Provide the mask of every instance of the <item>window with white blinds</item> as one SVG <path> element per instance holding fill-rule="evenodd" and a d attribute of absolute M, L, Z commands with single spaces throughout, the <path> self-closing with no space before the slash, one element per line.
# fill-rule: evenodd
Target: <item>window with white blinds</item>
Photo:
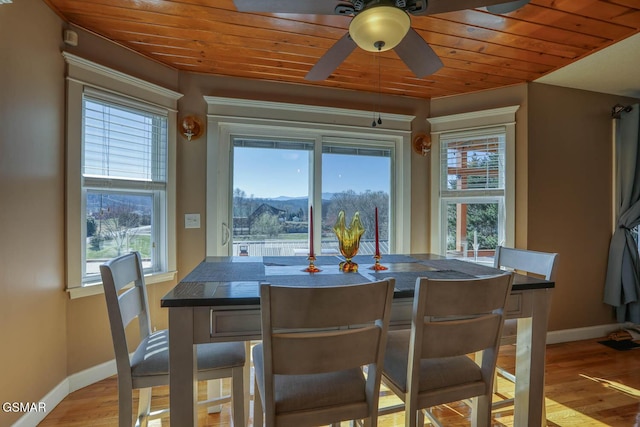
<path fill-rule="evenodd" d="M 462 131 L 445 132 L 440 135 L 440 186 L 439 191 L 442 223 L 441 227 L 443 240 L 442 246 L 447 256 L 490 262 L 495 247 L 504 241 L 505 203 L 505 150 L 506 130 L 504 126 Z"/>
<path fill-rule="evenodd" d="M 131 251 L 140 251 L 147 285 L 174 280 L 176 273 L 176 157 L 177 103 L 183 95 L 168 88 L 151 83 L 67 52 L 62 52 L 66 65 L 65 228 L 66 242 L 66 287 L 71 299 L 95 294 L 102 291 L 99 266 L 107 260 Z"/>
<path fill-rule="evenodd" d="M 166 183 L 167 145 L 167 112 L 155 111 L 155 108 L 122 100 L 118 103 L 113 101 L 111 94 L 85 93 L 83 100 L 83 174 L 85 178 L 115 179 L 162 183 Z"/>
<path fill-rule="evenodd" d="M 440 186 L 441 197 L 456 196 L 463 194 L 480 196 L 485 195 L 500 195 L 505 189 L 505 131 L 503 127 L 463 132 L 446 133 L 440 136 L 441 149 L 440 154 L 441 175 Z"/>
<path fill-rule="evenodd" d="M 140 251 L 145 272 L 161 271 L 167 257 L 163 238 L 166 228 L 167 149 L 168 141 L 168 111 L 152 105 L 85 87 L 82 102 L 82 160 L 83 214 L 86 219 L 86 231 L 83 240 L 83 284 L 99 280 L 99 265 L 107 259 L 132 251 Z"/>
<path fill-rule="evenodd" d="M 508 106 L 428 118 L 433 139 L 431 158 L 431 251 L 455 258 L 463 258 L 483 263 L 491 264 L 497 245 L 513 246 L 515 234 L 515 175 L 516 115 L 519 105 Z"/>

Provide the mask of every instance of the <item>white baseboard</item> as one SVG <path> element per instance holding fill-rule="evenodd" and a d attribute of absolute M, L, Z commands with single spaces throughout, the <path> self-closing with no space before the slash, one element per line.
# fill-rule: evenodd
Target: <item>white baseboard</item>
<path fill-rule="evenodd" d="M 35 427 L 69 394 L 82 388 L 107 378 L 116 374 L 116 368 L 115 359 L 71 375 L 62 381 L 52 390 L 39 401 L 45 404 L 46 411 L 34 411 L 25 413 L 12 427 Z"/>
<path fill-rule="evenodd" d="M 35 411 L 27 412 L 12 425 L 12 427 L 36 427 L 46 416 L 55 407 L 69 394 L 68 387 L 68 378 L 61 382 L 37 403 L 43 402 L 46 409 L 45 411 Z"/>
<path fill-rule="evenodd" d="M 605 337 L 612 332 L 627 326 L 631 325 L 631 323 L 619 324 L 621 323 L 616 323 L 612 324 L 598 325 L 595 326 L 571 329 L 547 332 L 546 344 L 554 344 L 566 342 L 584 340 Z"/>
<path fill-rule="evenodd" d="M 115 359 L 74 374 L 68 377 L 69 383 L 69 394 L 94 383 L 102 380 L 114 375 L 116 375 L 117 371 Z"/>

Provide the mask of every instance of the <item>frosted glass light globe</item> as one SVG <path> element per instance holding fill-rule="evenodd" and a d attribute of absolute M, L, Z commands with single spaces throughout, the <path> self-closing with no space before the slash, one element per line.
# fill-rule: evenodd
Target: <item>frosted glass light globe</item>
<path fill-rule="evenodd" d="M 390 50 L 397 46 L 402 40 L 410 29 L 411 23 L 409 15 L 403 10 L 396 7 L 383 5 L 368 8 L 356 15 L 351 22 L 349 28 L 349 33 L 351 37 L 359 47 L 367 51 L 374 52 Z"/>

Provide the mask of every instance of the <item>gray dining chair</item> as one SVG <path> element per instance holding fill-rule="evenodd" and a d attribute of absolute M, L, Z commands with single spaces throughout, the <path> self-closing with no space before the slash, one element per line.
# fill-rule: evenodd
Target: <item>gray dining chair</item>
<path fill-rule="evenodd" d="M 284 426 L 297 427 L 327 425 L 338 426 L 342 420 L 364 420 L 364 426 L 376 427 L 381 371 L 395 281 L 390 279 L 365 284 L 325 287 L 289 287 L 260 284 L 262 328 L 262 343 L 252 348 L 255 373 L 254 425 L 262 427 L 264 418 L 267 427 Z"/>
<path fill-rule="evenodd" d="M 434 425 L 441 425 L 429 409 L 438 405 L 473 398 L 473 411 L 477 417 L 479 426 L 490 426 L 494 375 L 501 333 L 504 322 L 504 308 L 512 286 L 513 275 L 509 273 L 494 276 L 462 280 L 437 280 L 418 277 L 415 288 L 411 330 L 390 331 L 386 348 L 382 380 L 405 404 L 381 409 L 381 413 L 404 410 L 406 427 L 424 426 L 425 414 Z M 478 352 L 482 352 L 482 362 L 478 365 L 471 356 Z"/>
<path fill-rule="evenodd" d="M 147 426 L 148 420 L 165 415 L 168 410 L 150 413 L 151 395 L 151 387 L 169 385 L 169 332 L 165 330 L 152 331 L 149 317 L 148 300 L 140 254 L 133 252 L 110 260 L 100 266 L 117 366 L 119 411 L 118 421 L 120 427 L 130 427 L 132 423 L 132 398 L 134 389 L 139 389 L 139 405 L 135 425 Z M 232 396 L 225 396 L 200 403 L 204 405 L 218 405 L 232 401 L 232 412 L 235 427 L 244 425 L 243 367 L 245 363 L 245 345 L 241 342 L 202 344 L 197 346 L 198 381 L 226 378 L 231 378 Z M 139 334 L 135 341 L 139 342 L 131 357 L 126 333 L 131 332 L 127 326 L 137 318 Z"/>
<path fill-rule="evenodd" d="M 521 274 L 539 276 L 551 281 L 555 281 L 558 262 L 558 254 L 545 252 L 512 248 L 497 246 L 494 258 L 494 267 L 500 269 L 517 272 Z M 507 319 L 502 334 L 501 345 L 515 345 L 517 340 L 517 319 Z M 495 372 L 502 377 L 515 385 L 516 379 L 515 374 L 498 365 Z M 503 398 L 492 403 L 494 408 L 499 408 L 513 404 L 514 398 Z M 499 395 L 504 395 L 498 391 L 496 380 L 496 386 L 493 390 Z"/>

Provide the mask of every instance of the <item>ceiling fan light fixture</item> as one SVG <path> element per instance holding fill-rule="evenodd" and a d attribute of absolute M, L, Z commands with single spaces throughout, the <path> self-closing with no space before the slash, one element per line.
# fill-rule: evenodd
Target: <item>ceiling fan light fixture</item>
<path fill-rule="evenodd" d="M 392 49 L 400 43 L 411 27 L 411 21 L 409 15 L 403 10 L 393 6 L 383 5 L 368 8 L 356 15 L 351 22 L 349 28 L 349 34 L 355 43 L 364 50 L 372 52 L 379 52 Z"/>

